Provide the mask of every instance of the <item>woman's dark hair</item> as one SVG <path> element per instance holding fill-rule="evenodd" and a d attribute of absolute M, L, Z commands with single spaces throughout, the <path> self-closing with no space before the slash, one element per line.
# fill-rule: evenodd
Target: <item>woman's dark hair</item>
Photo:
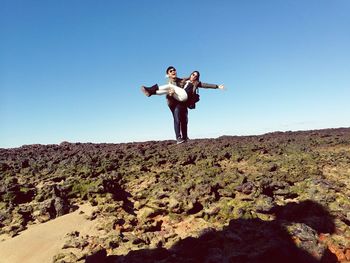
<path fill-rule="evenodd" d="M 197 77 L 196 81 L 200 82 L 199 81 L 200 77 L 200 72 L 195 70 L 195 71 L 192 72 L 191 75 L 194 73 L 197 73 Z"/>
<path fill-rule="evenodd" d="M 199 71 L 193 71 L 189 77 L 184 79 L 184 83 L 185 82 L 190 79 L 190 77 L 193 73 L 197 73 L 198 77 L 197 75 L 197 78 L 193 83 L 194 86 L 197 87 L 198 87 L 198 86 L 200 82 L 199 77 L 200 79 L 200 75 Z"/>

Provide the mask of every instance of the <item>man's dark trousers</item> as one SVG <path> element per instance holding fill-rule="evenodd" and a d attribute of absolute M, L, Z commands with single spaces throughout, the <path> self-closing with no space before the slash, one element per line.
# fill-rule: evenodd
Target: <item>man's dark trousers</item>
<path fill-rule="evenodd" d="M 188 112 L 187 105 L 184 103 L 177 103 L 177 104 L 171 107 L 169 107 L 173 115 L 174 123 L 174 128 L 176 136 L 176 139 L 183 138 L 183 139 L 187 139 L 187 132 L 188 116 Z"/>

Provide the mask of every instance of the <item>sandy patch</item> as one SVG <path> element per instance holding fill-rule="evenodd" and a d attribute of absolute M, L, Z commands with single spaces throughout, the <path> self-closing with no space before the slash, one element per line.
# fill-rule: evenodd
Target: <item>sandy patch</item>
<path fill-rule="evenodd" d="M 77 211 L 57 218 L 48 222 L 31 226 L 26 230 L 22 232 L 19 236 L 0 242 L 0 262 L 3 263 L 39 263 L 52 262 L 53 256 L 57 254 L 64 244 L 66 234 L 75 231 L 79 231 L 82 235 L 86 235 L 96 231 L 95 228 L 96 222 L 85 219 L 85 216 L 91 214 L 93 208 L 88 204 L 83 204 Z M 81 215 L 80 210 L 85 213 Z"/>

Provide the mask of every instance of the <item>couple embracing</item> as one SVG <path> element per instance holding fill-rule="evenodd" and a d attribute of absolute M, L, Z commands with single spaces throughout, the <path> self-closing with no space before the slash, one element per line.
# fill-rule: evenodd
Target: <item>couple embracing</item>
<path fill-rule="evenodd" d="M 168 84 L 160 86 L 156 84 L 151 87 L 142 86 L 141 90 L 146 96 L 159 95 L 166 95 L 167 101 L 168 106 L 172 113 L 174 122 L 174 127 L 176 138 L 177 144 L 183 143 L 188 141 L 187 124 L 188 126 L 188 108 L 192 109 L 195 107 L 195 103 L 200 99 L 197 93 L 198 88 L 224 89 L 224 85 L 220 85 L 203 83 L 200 80 L 200 73 L 194 70 L 188 78 L 178 78 L 176 69 L 172 66 L 170 66 L 166 69 L 166 73 L 168 78 Z"/>

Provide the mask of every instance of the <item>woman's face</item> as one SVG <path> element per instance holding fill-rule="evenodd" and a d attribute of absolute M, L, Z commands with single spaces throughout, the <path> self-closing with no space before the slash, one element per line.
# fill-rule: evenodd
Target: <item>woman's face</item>
<path fill-rule="evenodd" d="M 190 81 L 194 81 L 198 80 L 198 72 L 194 71 L 190 76 Z"/>

